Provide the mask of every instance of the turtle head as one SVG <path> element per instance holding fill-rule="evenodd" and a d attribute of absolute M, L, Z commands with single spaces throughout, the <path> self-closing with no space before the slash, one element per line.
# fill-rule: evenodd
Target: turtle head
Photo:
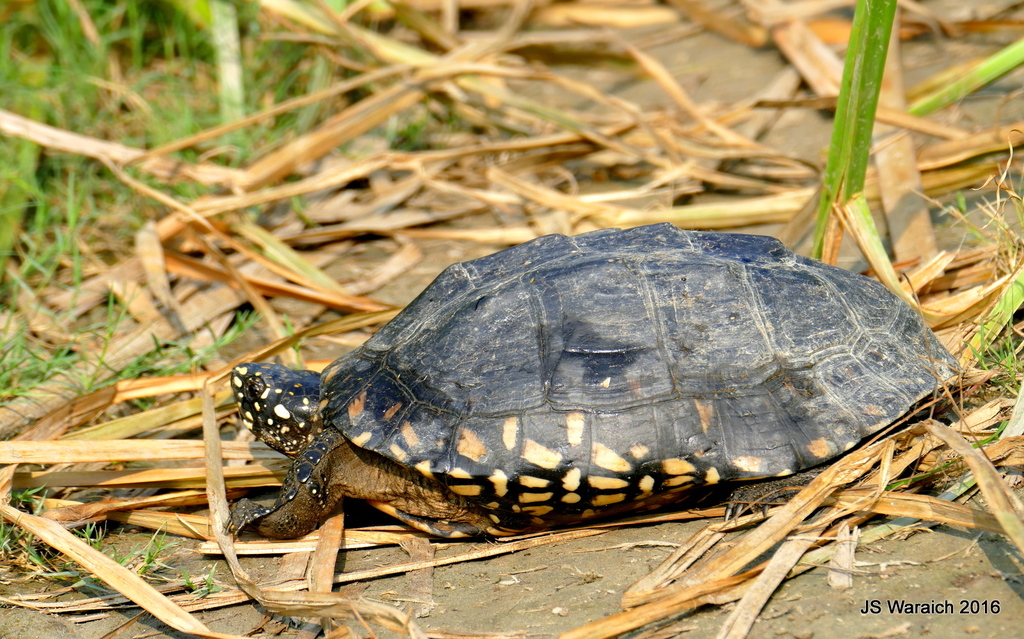
<path fill-rule="evenodd" d="M 312 371 L 292 369 L 274 364 L 246 363 L 234 367 L 231 377 L 231 384 L 241 421 L 261 441 L 291 458 L 299 453 L 320 429 L 321 421 L 319 415 L 320 375 Z"/>

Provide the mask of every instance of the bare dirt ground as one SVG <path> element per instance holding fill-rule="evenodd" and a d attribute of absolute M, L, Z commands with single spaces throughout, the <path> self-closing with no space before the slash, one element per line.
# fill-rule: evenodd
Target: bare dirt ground
<path fill-rule="evenodd" d="M 904 538 L 858 546 L 853 589 L 835 592 L 826 583 L 826 570 L 820 567 L 787 582 L 776 594 L 753 628 L 752 637 L 1000 637 L 1023 636 L 1024 584 L 1018 552 L 999 535 L 945 526 L 924 525 Z M 416 621 L 427 631 L 548 638 L 620 611 L 622 591 L 664 559 L 674 547 L 707 523 L 701 521 L 625 527 L 589 537 L 478 561 L 437 567 L 430 578 L 432 603 L 414 581 L 422 575 L 398 575 L 344 587 L 343 591 L 427 614 Z M 744 48 L 712 34 L 699 34 L 652 50 L 700 101 L 732 101 L 754 92 L 785 65 L 775 51 Z M 71 617 L 52 617 L 21 609 L 0 609 L 0 639 L 102 638 L 140 612 L 134 607 L 94 621 L 75 623 Z M 415 270 L 376 295 L 387 302 L 406 303 L 449 263 L 491 252 L 479 245 L 421 241 L 426 258 Z M 789 111 L 767 142 L 772 146 L 819 164 L 828 139 L 827 120 L 815 111 Z M 1000 45 L 991 38 L 910 42 L 903 48 L 907 71 L 922 76 L 947 64 L 948 59 L 988 54 Z M 980 123 L 1007 122 L 1024 118 L 1024 101 L 1004 99 L 1024 83 L 1024 73 L 1018 70 L 963 106 L 959 117 Z M 214 630 L 262 637 L 295 636 L 295 629 L 265 618 L 258 606 L 241 605 L 198 614 Z M 686 614 L 664 627 L 631 637 L 715 637 L 731 605 Z M 569 75 L 587 73 L 590 80 L 636 102 L 664 97 L 646 81 L 606 70 L 588 72 L 585 60 L 557 69 Z M 194 553 L 195 541 L 177 540 L 160 559 L 176 569 L 202 576 L 216 563 L 218 579 L 230 579 L 224 564 Z M 400 548 L 343 551 L 337 570 L 351 571 L 408 560 Z M 147 614 L 117 637 L 180 637 Z M 52 582 L 6 574 L 0 585 L 0 595 L 53 588 Z M 104 543 L 123 548 L 144 547 L 152 534 L 127 528 L 110 532 Z M 272 579 L 282 570 L 280 557 L 245 558 L 244 565 L 260 578 Z M 488 547 L 494 542 L 477 541 L 438 545 L 437 557 L 462 552 L 473 546 Z M 348 525 L 360 525 L 368 518 L 386 525 L 388 520 L 360 507 L 349 510 Z M 928 613 L 902 613 L 891 607 L 934 602 L 952 604 Z M 965 234 L 939 217 L 945 243 L 956 246 Z"/>

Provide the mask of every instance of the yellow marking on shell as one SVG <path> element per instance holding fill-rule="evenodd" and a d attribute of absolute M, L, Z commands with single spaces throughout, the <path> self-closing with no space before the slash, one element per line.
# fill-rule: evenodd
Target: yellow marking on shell
<path fill-rule="evenodd" d="M 753 456 L 740 456 L 731 460 L 732 465 L 741 470 L 747 472 L 760 472 L 763 462 L 762 458 Z"/>
<path fill-rule="evenodd" d="M 373 437 L 373 433 L 369 431 L 366 431 L 355 437 L 351 438 L 351 442 L 357 446 L 362 447 Z"/>
<path fill-rule="evenodd" d="M 549 492 L 543 493 L 532 493 L 524 492 L 519 494 L 518 501 L 521 503 L 532 503 L 549 501 L 553 497 L 553 493 Z"/>
<path fill-rule="evenodd" d="M 663 461 L 662 464 L 662 469 L 664 473 L 671 475 L 680 475 L 693 473 L 696 469 L 692 464 L 685 460 L 677 458 L 671 458 Z"/>
<path fill-rule="evenodd" d="M 581 444 L 586 423 L 586 419 L 584 413 L 580 412 L 571 412 L 566 415 L 567 438 L 570 445 L 576 446 Z"/>
<path fill-rule="evenodd" d="M 546 487 L 550 484 L 549 480 L 527 475 L 522 475 L 517 479 L 522 486 L 534 488 L 542 488 Z"/>
<path fill-rule="evenodd" d="M 395 460 L 400 461 L 404 461 L 407 457 L 407 452 L 396 444 L 392 444 L 389 449 L 393 456 Z"/>
<path fill-rule="evenodd" d="M 491 520 L 496 524 L 500 523 L 500 517 L 492 513 L 488 515 Z"/>
<path fill-rule="evenodd" d="M 329 399 L 325 398 L 321 400 L 320 399 L 318 406 L 318 410 L 322 412 L 326 409 L 329 403 Z"/>
<path fill-rule="evenodd" d="M 542 468 L 549 469 L 555 469 L 561 461 L 562 457 L 560 453 L 551 450 L 539 444 L 532 440 L 527 439 L 524 444 L 522 454 L 523 459 Z"/>
<path fill-rule="evenodd" d="M 829 442 L 823 438 L 819 438 L 809 442 L 806 448 L 813 456 L 820 458 L 824 458 L 830 454 L 830 449 Z"/>
<path fill-rule="evenodd" d="M 499 497 L 504 497 L 507 493 L 508 476 L 500 469 L 496 469 L 489 478 L 489 479 L 494 486 L 494 492 Z"/>
<path fill-rule="evenodd" d="M 405 442 L 410 448 L 415 447 L 419 444 L 419 438 L 409 421 L 402 422 L 402 425 L 400 431 Z"/>
<path fill-rule="evenodd" d="M 581 468 L 572 468 L 563 475 L 562 486 L 566 491 L 574 491 L 579 488 L 581 479 Z"/>
<path fill-rule="evenodd" d="M 457 467 L 446 473 L 451 477 L 461 479 L 472 479 L 472 476 L 465 470 L 461 468 Z"/>
<path fill-rule="evenodd" d="M 622 479 L 616 478 L 590 475 L 587 480 L 587 481 L 590 486 L 596 489 L 618 489 L 627 487 L 629 485 L 628 481 Z"/>
<path fill-rule="evenodd" d="M 330 366 L 323 371 L 321 382 L 321 387 L 327 386 L 336 375 L 341 367 L 339 366 Z"/>
<path fill-rule="evenodd" d="M 434 475 L 431 469 L 430 461 L 424 460 L 414 465 L 414 468 L 426 477 L 430 479 L 434 479 Z"/>
<path fill-rule="evenodd" d="M 611 379 L 611 377 L 606 377 L 605 379 L 600 382 L 600 387 L 601 386 L 606 389 L 610 387 Z"/>
<path fill-rule="evenodd" d="M 856 441 L 850 441 L 844 445 L 843 450 L 844 452 L 849 450 L 853 448 L 858 442 Z"/>
<path fill-rule="evenodd" d="M 385 411 L 384 416 L 385 419 L 390 419 L 400 410 L 403 405 L 403 402 L 397 402 Z"/>
<path fill-rule="evenodd" d="M 591 502 L 594 505 L 599 507 L 619 503 L 626 499 L 626 494 L 622 493 L 617 493 L 613 494 L 602 494 L 594 496 Z"/>
<path fill-rule="evenodd" d="M 631 379 L 628 382 L 628 387 L 631 394 L 635 398 L 639 399 L 643 397 L 644 390 L 644 386 L 639 380 Z"/>
<path fill-rule="evenodd" d="M 486 446 L 473 431 L 465 428 L 459 428 L 459 439 L 456 446 L 457 452 L 461 455 L 474 461 L 479 461 L 487 451 Z"/>
<path fill-rule="evenodd" d="M 488 509 L 496 509 L 500 507 L 500 504 L 497 502 L 490 502 L 484 505 L 484 507 Z"/>
<path fill-rule="evenodd" d="M 638 486 L 643 493 L 649 493 L 653 491 L 655 481 L 653 477 L 649 475 L 644 475 L 638 484 Z"/>
<path fill-rule="evenodd" d="M 365 407 L 367 392 L 364 390 L 363 392 L 349 403 L 347 409 L 348 415 L 351 420 L 355 420 L 363 411 Z"/>
<path fill-rule="evenodd" d="M 573 504 L 577 503 L 581 500 L 581 496 L 578 494 L 573 492 L 569 492 L 562 496 L 560 500 L 565 503 Z"/>
<path fill-rule="evenodd" d="M 606 446 L 598 442 L 594 442 L 592 446 L 592 461 L 600 467 L 613 472 L 622 473 L 628 472 L 632 470 L 632 466 L 628 462 Z"/>
<path fill-rule="evenodd" d="M 530 521 L 537 525 L 543 525 L 548 522 L 538 518 L 553 511 L 555 508 L 548 506 L 533 506 L 529 507 L 524 507 L 523 511 L 537 516 Z"/>
<path fill-rule="evenodd" d="M 306 406 L 310 405 L 310 402 L 308 397 L 303 397 L 302 400 L 303 405 Z"/>
<path fill-rule="evenodd" d="M 274 413 L 279 417 L 283 419 L 289 419 L 292 417 L 291 413 L 287 409 L 287 408 L 280 404 L 277 404 L 274 408 Z"/>
<path fill-rule="evenodd" d="M 694 482 L 694 477 L 689 475 L 681 475 L 665 479 L 662 483 L 662 487 L 674 487 L 683 485 Z"/>
<path fill-rule="evenodd" d="M 788 476 L 794 474 L 794 470 L 792 469 L 786 469 L 782 471 L 781 471 L 774 476 L 777 477 L 783 477 Z"/>
<path fill-rule="evenodd" d="M 451 491 L 464 496 L 477 496 L 481 494 L 481 487 L 478 485 L 472 485 L 469 484 L 465 485 L 454 485 L 448 487 Z"/>
<path fill-rule="evenodd" d="M 706 434 L 708 431 L 713 419 L 714 413 L 713 404 L 696 399 L 694 399 L 694 403 L 697 410 L 703 432 Z"/>
<path fill-rule="evenodd" d="M 646 445 L 640 444 L 636 444 L 630 448 L 630 453 L 634 458 L 638 460 L 648 455 L 649 449 Z"/>
<path fill-rule="evenodd" d="M 514 503 L 511 507 L 511 508 L 513 512 L 518 513 L 522 512 L 522 508 L 518 505 Z"/>
<path fill-rule="evenodd" d="M 519 427 L 519 418 L 513 415 L 505 420 L 502 427 L 502 440 L 507 450 L 513 450 L 516 445 L 517 438 Z"/>
<path fill-rule="evenodd" d="M 712 467 L 707 469 L 704 478 L 704 482 L 707 484 L 717 484 L 720 480 L 720 476 L 719 472 L 716 468 Z"/>

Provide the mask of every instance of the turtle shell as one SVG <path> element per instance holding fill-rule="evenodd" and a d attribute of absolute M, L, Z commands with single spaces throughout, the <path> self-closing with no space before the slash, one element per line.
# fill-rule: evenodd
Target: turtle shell
<path fill-rule="evenodd" d="M 911 308 L 869 278 L 795 255 L 775 239 L 761 236 L 685 231 L 663 224 L 624 230 L 604 230 L 573 237 L 553 235 L 447 269 L 400 314 L 360 348 L 329 366 L 322 375 L 322 416 L 352 442 L 439 481 L 489 510 L 498 526 L 513 529 L 569 521 L 664 501 L 666 495 L 704 484 L 787 475 L 828 461 L 895 420 L 956 371 L 955 361 Z"/>

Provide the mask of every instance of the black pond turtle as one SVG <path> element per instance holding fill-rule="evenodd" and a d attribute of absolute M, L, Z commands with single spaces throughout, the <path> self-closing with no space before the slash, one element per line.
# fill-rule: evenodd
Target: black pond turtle
<path fill-rule="evenodd" d="M 231 378 L 242 420 L 260 439 L 294 459 L 276 504 L 267 508 L 244 499 L 231 515 L 231 531 L 250 526 L 268 537 L 289 538 L 308 533 L 331 512 L 342 495 L 362 499 L 417 528 L 444 536 L 505 535 L 680 501 L 695 487 L 721 482 L 783 476 L 829 461 L 900 417 L 954 373 L 958 365 L 913 310 L 871 279 L 792 254 L 777 240 L 761 236 L 684 231 L 664 223 L 627 230 L 603 230 L 573 237 L 552 235 L 447 269 L 394 319 L 357 350 L 329 365 L 321 375 L 266 364 L 240 364 Z"/>

